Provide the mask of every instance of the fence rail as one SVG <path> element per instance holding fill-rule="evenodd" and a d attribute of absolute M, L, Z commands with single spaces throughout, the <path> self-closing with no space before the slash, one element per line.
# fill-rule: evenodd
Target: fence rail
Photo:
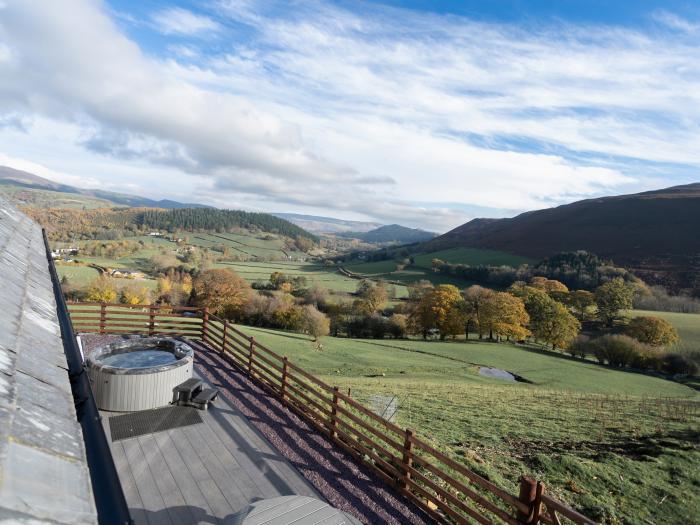
<path fill-rule="evenodd" d="M 404 429 L 374 413 L 351 396 L 328 384 L 294 364 L 288 358 L 269 349 L 228 322 L 209 313 L 206 308 L 149 306 L 99 303 L 70 303 L 69 308 L 75 331 L 105 334 L 133 333 L 178 336 L 201 341 L 227 357 L 230 363 L 249 376 L 267 391 L 336 444 L 369 466 L 377 475 L 411 500 L 440 524 L 501 524 L 524 525 L 573 523 L 579 525 L 596 525 L 592 521 L 546 493 L 544 484 L 526 476 L 521 477 L 518 496 L 513 495 L 436 449 L 410 429 Z"/>

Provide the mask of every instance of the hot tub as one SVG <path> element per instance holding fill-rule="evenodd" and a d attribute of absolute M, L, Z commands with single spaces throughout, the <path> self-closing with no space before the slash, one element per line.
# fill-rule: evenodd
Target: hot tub
<path fill-rule="evenodd" d="M 87 358 L 88 371 L 97 405 L 100 410 L 123 412 L 145 410 L 167 405 L 172 400 L 173 388 L 191 377 L 193 372 L 193 349 L 184 342 L 171 338 L 135 336 L 131 338 L 108 344 L 95 348 Z"/>

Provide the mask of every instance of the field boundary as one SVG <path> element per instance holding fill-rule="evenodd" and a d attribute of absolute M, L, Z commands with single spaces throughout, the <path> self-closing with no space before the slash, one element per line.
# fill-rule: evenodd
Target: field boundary
<path fill-rule="evenodd" d="M 264 346 L 229 322 L 209 313 L 207 308 L 99 303 L 70 303 L 68 307 L 75 332 L 106 334 L 141 334 L 179 336 L 200 341 L 226 357 L 228 361 L 336 444 L 373 470 L 378 476 L 421 508 L 438 523 L 466 525 L 477 522 L 486 525 L 505 523 L 515 525 L 560 525 L 563 521 L 580 525 L 596 525 L 593 521 L 549 495 L 543 483 L 528 476 L 520 476 L 518 496 L 511 494 L 438 450 L 412 429 L 404 429 L 384 419 L 335 386 L 329 385 L 277 353 Z"/>

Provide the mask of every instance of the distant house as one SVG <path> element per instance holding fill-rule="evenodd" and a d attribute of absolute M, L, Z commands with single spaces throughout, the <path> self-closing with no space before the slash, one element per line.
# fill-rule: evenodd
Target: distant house
<path fill-rule="evenodd" d="M 159 237 L 163 236 L 163 234 L 159 232 L 151 232 L 150 231 L 149 236 L 155 237 Z"/>
<path fill-rule="evenodd" d="M 108 274 L 112 277 L 119 278 L 140 278 L 145 277 L 143 273 L 138 271 L 127 269 L 114 269 Z"/>

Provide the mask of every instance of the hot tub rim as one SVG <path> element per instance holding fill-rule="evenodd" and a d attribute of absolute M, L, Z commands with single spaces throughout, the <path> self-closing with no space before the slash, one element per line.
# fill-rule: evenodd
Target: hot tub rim
<path fill-rule="evenodd" d="M 192 347 L 181 339 L 173 337 L 134 335 L 120 340 L 104 344 L 94 348 L 86 358 L 87 367 L 98 369 L 104 373 L 118 375 L 141 375 L 158 373 L 194 363 L 194 351 Z M 114 353 L 114 350 L 125 349 L 138 345 L 146 345 L 157 346 L 166 342 L 171 348 L 166 348 L 175 354 L 177 358 L 174 362 L 163 365 L 141 368 L 128 368 L 111 366 L 100 362 L 100 357 Z"/>

